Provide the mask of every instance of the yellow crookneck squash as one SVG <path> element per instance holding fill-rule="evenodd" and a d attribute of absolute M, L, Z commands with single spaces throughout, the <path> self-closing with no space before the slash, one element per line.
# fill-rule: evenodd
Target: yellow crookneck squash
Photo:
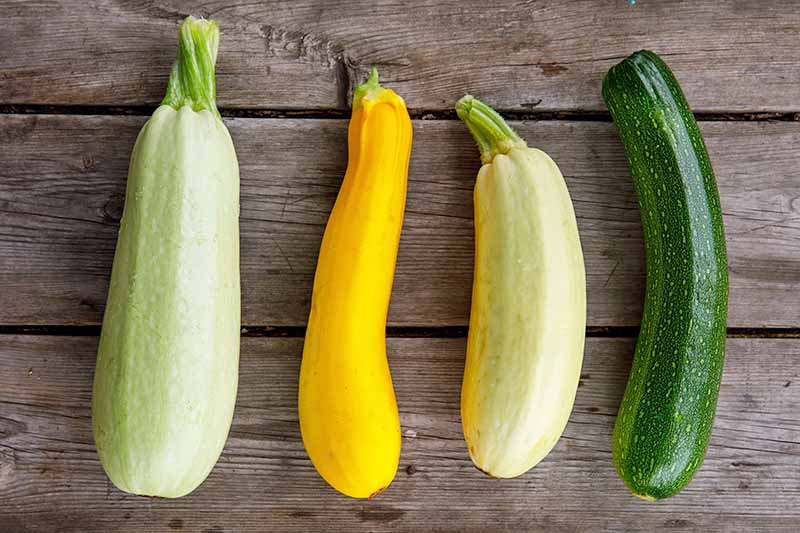
<path fill-rule="evenodd" d="M 457 104 L 457 115 L 467 124 L 480 148 L 482 163 L 474 190 L 475 230 L 475 268 L 466 361 L 461 400 L 462 424 L 469 452 L 476 466 L 491 476 L 506 478 L 520 475 L 537 464 L 553 448 L 568 422 L 578 384 L 584 349 L 586 306 L 584 265 L 576 220 L 568 191 L 558 167 L 545 152 L 529 147 L 492 108 L 468 95 Z"/>
<path fill-rule="evenodd" d="M 412 134 L 411 122 L 403 98 L 379 85 L 377 72 L 373 69 L 368 81 L 355 89 L 352 115 L 348 133 L 349 159 L 345 177 L 324 233 L 317 266 L 299 381 L 299 415 L 302 438 L 309 457 L 321 476 L 335 489 L 354 498 L 371 497 L 386 488 L 393 479 L 398 467 L 401 443 L 399 416 L 386 355 L 385 327 L 404 212 Z"/>

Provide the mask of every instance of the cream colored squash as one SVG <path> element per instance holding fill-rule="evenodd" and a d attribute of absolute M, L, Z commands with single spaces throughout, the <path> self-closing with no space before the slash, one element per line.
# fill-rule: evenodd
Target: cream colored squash
<path fill-rule="evenodd" d="M 475 265 L 469 335 L 461 402 L 463 429 L 471 458 L 477 467 L 493 477 L 515 477 L 532 468 L 550 452 L 565 428 L 573 406 L 583 358 L 586 309 L 584 264 L 574 211 L 563 177 L 554 161 L 542 151 L 528 147 L 491 108 L 468 96 L 459 102 L 458 113 L 477 139 L 484 164 L 479 172 L 474 191 L 475 227 Z"/>

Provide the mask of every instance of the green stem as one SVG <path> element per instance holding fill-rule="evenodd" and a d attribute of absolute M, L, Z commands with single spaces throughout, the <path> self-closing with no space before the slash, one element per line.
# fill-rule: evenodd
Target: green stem
<path fill-rule="evenodd" d="M 513 148 L 523 148 L 528 146 L 525 142 L 505 121 L 496 111 L 486 104 L 469 95 L 466 95 L 456 103 L 456 111 L 458 116 L 468 127 L 478 145 L 483 163 L 490 163 L 498 153 L 507 153 Z"/>
<path fill-rule="evenodd" d="M 373 66 L 367 80 L 363 83 L 355 87 L 353 97 L 353 109 L 356 109 L 364 98 L 370 98 L 376 96 L 382 88 L 379 82 L 379 76 L 376 68 Z"/>
<path fill-rule="evenodd" d="M 165 97 L 161 105 L 168 105 L 176 109 L 188 104 L 194 111 L 207 110 L 220 117 L 216 106 L 215 65 L 219 41 L 219 28 L 217 22 L 213 20 L 199 19 L 189 16 L 181 24 L 179 30 L 179 42 L 177 58 L 173 65 Z"/>

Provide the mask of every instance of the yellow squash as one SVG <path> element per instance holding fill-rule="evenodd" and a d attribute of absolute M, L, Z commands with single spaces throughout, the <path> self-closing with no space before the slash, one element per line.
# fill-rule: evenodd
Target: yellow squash
<path fill-rule="evenodd" d="M 470 323 L 461 402 L 462 424 L 469 452 L 476 466 L 493 477 L 516 477 L 536 465 L 553 448 L 568 422 L 577 389 L 583 355 L 586 309 L 584 265 L 576 220 L 570 197 L 559 168 L 546 153 L 528 146 L 493 109 L 468 95 L 457 104 L 457 115 L 466 123 L 478 143 L 483 163 L 477 177 L 474 193 L 475 225 L 475 266 Z"/>
<path fill-rule="evenodd" d="M 356 88 L 348 134 L 349 162 L 343 182 L 325 231 L 318 261 L 299 381 L 299 416 L 303 442 L 313 464 L 324 479 L 338 491 L 355 498 L 371 497 L 391 484 L 398 467 L 401 441 L 399 416 L 386 355 L 385 327 L 404 212 L 412 132 L 410 119 L 403 98 L 379 85 L 377 72 L 373 69 L 368 81 Z"/>

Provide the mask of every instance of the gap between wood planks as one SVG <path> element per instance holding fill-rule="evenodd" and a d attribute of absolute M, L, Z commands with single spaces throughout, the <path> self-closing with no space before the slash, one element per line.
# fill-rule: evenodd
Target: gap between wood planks
<path fill-rule="evenodd" d="M 150 116 L 157 107 L 153 105 L 103 106 L 23 104 L 0 104 L 0 114 L 21 114 L 105 116 Z M 324 109 L 312 110 L 296 109 L 292 110 L 241 108 L 219 108 L 221 115 L 226 118 L 265 118 L 278 119 L 282 118 L 303 119 L 347 119 L 350 115 L 350 109 Z M 611 122 L 610 113 L 604 111 L 579 110 L 565 111 L 535 111 L 505 110 L 500 108 L 496 109 L 506 118 L 513 121 L 527 120 L 532 121 L 561 120 Z M 699 112 L 694 115 L 699 122 L 763 121 L 800 122 L 800 112 Z M 431 110 L 410 108 L 409 113 L 412 119 L 425 120 L 457 120 L 455 110 Z"/>
<path fill-rule="evenodd" d="M 100 336 L 101 325 L 0 325 L 0 335 L 61 336 Z M 386 331 L 387 337 L 394 338 L 467 338 L 468 326 L 435 326 L 429 327 L 407 326 L 387 326 Z M 727 329 L 727 338 L 756 338 L 760 339 L 779 338 L 800 338 L 800 328 L 749 328 L 740 327 Z M 243 325 L 241 329 L 241 337 L 274 337 L 299 338 L 305 335 L 305 326 L 271 326 Z M 639 329 L 637 326 L 592 326 L 586 328 L 586 336 L 590 338 L 629 338 L 638 336 Z"/>

